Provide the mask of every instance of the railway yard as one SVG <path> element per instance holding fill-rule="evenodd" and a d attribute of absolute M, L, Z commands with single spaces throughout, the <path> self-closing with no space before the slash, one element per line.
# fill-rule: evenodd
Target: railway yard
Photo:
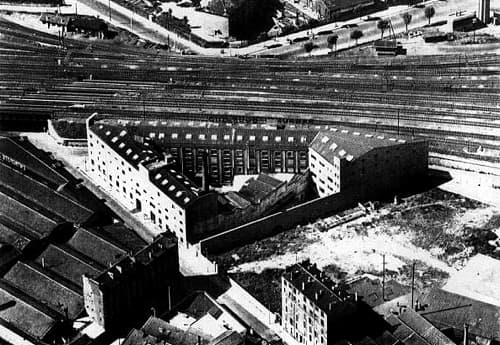
<path fill-rule="evenodd" d="M 496 55 L 454 55 L 395 58 L 355 58 L 296 60 L 221 58 L 167 55 L 159 50 L 155 56 L 148 51 L 113 46 L 102 42 L 89 45 L 76 40 L 66 40 L 63 48 L 57 38 L 0 20 L 1 57 L 0 66 L 2 70 L 0 112 L 4 125 L 12 127 L 21 120 L 43 127 L 47 118 L 82 120 L 94 112 L 132 120 L 159 119 L 184 119 L 300 126 L 316 130 L 323 125 L 340 125 L 429 137 L 432 153 L 477 159 L 487 164 L 500 162 L 500 58 Z"/>

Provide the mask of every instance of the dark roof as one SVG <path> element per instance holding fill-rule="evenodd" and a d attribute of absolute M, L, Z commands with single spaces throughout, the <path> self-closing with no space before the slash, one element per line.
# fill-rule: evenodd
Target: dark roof
<path fill-rule="evenodd" d="M 73 283 L 81 288 L 83 286 L 82 279 L 82 275 L 84 274 L 88 276 L 96 276 L 105 268 L 95 263 L 91 262 L 74 251 L 64 246 L 58 246 L 50 244 L 44 252 L 37 258 L 36 262 L 41 265 L 47 270 L 51 271 Z"/>
<path fill-rule="evenodd" d="M 169 345 L 168 343 L 153 336 L 147 334 L 143 331 L 141 330 L 133 329 L 127 336 L 125 339 L 122 343 L 122 345 L 142 345 L 146 344 L 155 345 Z"/>
<path fill-rule="evenodd" d="M 67 243 L 67 245 L 104 266 L 107 267 L 115 263 L 128 254 L 127 251 L 114 243 L 96 235 L 95 233 L 86 229 L 80 228 L 75 233 L 71 239 Z"/>
<path fill-rule="evenodd" d="M 0 268 L 7 268 L 15 262 L 21 257 L 21 255 L 20 251 L 13 246 L 9 244 L 3 243 L 0 240 Z"/>
<path fill-rule="evenodd" d="M 86 230 L 112 243 L 116 244 L 126 251 L 134 253 L 145 247 L 148 244 L 132 230 L 123 224 L 121 223 L 109 225 L 87 228 Z"/>
<path fill-rule="evenodd" d="M 500 341 L 500 307 L 485 303 L 452 293 L 439 289 L 434 289 L 423 296 L 420 302 L 426 307 L 420 314 L 440 329 L 450 327 L 461 330 L 464 324 L 468 324 L 470 333 L 475 335 Z"/>
<path fill-rule="evenodd" d="M 23 229 L 21 225 L 17 224 L 12 220 L 0 214 L 0 242 L 4 243 L 8 243 L 19 250 L 22 251 L 28 246 L 35 237 L 31 231 Z"/>
<path fill-rule="evenodd" d="M 284 274 L 284 278 L 303 294 L 319 308 L 327 314 L 331 314 L 348 298 L 348 294 L 344 291 L 343 291 L 321 271 L 315 265 L 305 260 L 304 262 L 293 265 L 287 268 Z"/>
<path fill-rule="evenodd" d="M 10 283 L 34 298 L 47 305 L 47 306 L 65 316 L 67 307 L 67 314 L 69 319 L 74 320 L 80 315 L 83 310 L 83 296 L 64 284 L 54 279 L 41 268 L 34 265 L 21 262 L 17 262 L 3 278 Z"/>
<path fill-rule="evenodd" d="M 2 280 L 0 283 L 0 305 L 2 305 L 13 301 L 16 303 L 0 312 L 0 319 L 4 321 L 15 330 L 19 330 L 37 339 L 43 339 L 56 324 L 57 314 L 52 314 L 41 305 L 33 305 L 34 301 L 14 287 Z"/>
<path fill-rule="evenodd" d="M 179 304 L 177 311 L 181 311 L 197 319 L 201 319 L 204 315 L 209 314 L 216 319 L 223 313 L 223 310 L 213 301 L 208 296 L 205 291 L 196 291 L 191 295 L 187 297 L 184 301 Z"/>
<path fill-rule="evenodd" d="M 84 223 L 89 220 L 93 213 L 92 211 L 39 182 L 31 178 L 26 176 L 4 164 L 0 162 L 0 183 L 14 190 L 26 198 L 58 215 L 67 221 L 75 223 Z"/>
<path fill-rule="evenodd" d="M 17 223 L 34 231 L 38 238 L 44 238 L 50 236 L 53 231 L 61 224 L 63 223 L 63 220 L 32 203 L 16 195 L 9 190 L 0 186 L 0 203 L 2 206 L 1 213 L 12 219 Z"/>
<path fill-rule="evenodd" d="M 186 207 L 194 201 L 199 196 L 200 192 L 198 187 L 184 175 L 173 168 L 174 164 L 166 161 L 164 155 L 151 144 L 147 140 L 142 143 L 133 139 L 131 134 L 123 127 L 118 127 L 98 123 L 90 127 L 92 131 L 97 135 L 118 154 L 133 166 L 137 168 L 139 164 L 143 165 L 149 172 L 150 181 L 171 199 L 181 207 Z"/>
<path fill-rule="evenodd" d="M 310 129 L 300 129 L 290 126 L 285 129 L 278 129 L 274 126 L 263 124 L 251 124 L 217 123 L 202 121 L 167 120 L 154 122 L 154 124 L 136 121 L 137 122 L 119 121 L 123 125 L 132 126 L 136 127 L 136 134 L 146 137 L 149 137 L 159 144 L 167 146 L 189 145 L 198 146 L 210 146 L 245 147 L 248 145 L 253 145 L 257 147 L 266 147 L 271 149 L 277 146 L 294 148 L 299 147 L 307 147 L 314 137 L 316 132 Z M 116 123 L 118 122 L 108 120 L 107 123 Z"/>
<path fill-rule="evenodd" d="M 359 298 L 372 307 L 379 305 L 385 302 L 382 297 L 382 282 L 379 280 L 373 280 L 367 277 L 363 277 L 347 283 L 349 287 L 348 292 L 352 294 L 357 293 Z M 408 293 L 409 288 L 400 284 L 394 280 L 390 280 L 385 283 L 385 300 L 390 300 Z"/>
<path fill-rule="evenodd" d="M 420 141 L 422 140 L 398 136 L 374 133 L 364 132 L 359 130 L 341 129 L 335 129 L 327 131 L 320 131 L 313 140 L 310 147 L 328 161 L 333 161 L 335 157 L 349 161 L 356 159 L 376 148 L 400 145 L 407 143 Z"/>
<path fill-rule="evenodd" d="M 247 181 L 242 187 L 238 193 L 242 196 L 253 203 L 257 204 L 263 199 L 267 196 L 279 186 L 285 183 L 270 176 L 262 173 L 261 172 L 256 179 L 252 178 Z"/>
<path fill-rule="evenodd" d="M 237 332 L 228 330 L 217 337 L 213 339 L 209 342 L 209 345 L 236 345 L 243 344 L 245 339 Z"/>
<path fill-rule="evenodd" d="M 53 160 L 44 152 L 33 146 L 28 140 L 21 137 L 22 138 L 0 138 L 0 158 L 5 162 L 8 158 L 11 163 L 17 163 L 35 173 L 41 176 L 57 185 L 61 185 L 70 181 L 67 176 L 63 175 L 60 164 Z"/>
<path fill-rule="evenodd" d="M 135 141 L 128 131 L 124 128 L 114 126 L 106 125 L 102 123 L 97 123 L 91 126 L 91 131 L 96 135 L 115 151 L 119 155 L 127 161 L 128 163 L 137 168 L 140 162 L 149 161 L 157 161 L 163 159 L 162 154 L 146 143 L 142 143 Z"/>
<path fill-rule="evenodd" d="M 410 328 L 414 332 L 422 338 L 430 345 L 455 345 L 453 341 L 452 341 L 442 333 L 428 321 L 422 316 L 415 311 L 409 308 L 407 308 L 397 316 L 400 321 L 406 326 Z"/>

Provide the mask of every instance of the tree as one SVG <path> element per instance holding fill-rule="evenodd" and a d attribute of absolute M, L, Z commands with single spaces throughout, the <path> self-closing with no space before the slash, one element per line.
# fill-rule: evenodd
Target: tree
<path fill-rule="evenodd" d="M 389 28 L 389 21 L 384 19 L 382 19 L 377 22 L 377 27 L 381 32 L 381 38 L 383 38 L 384 31 Z"/>
<path fill-rule="evenodd" d="M 363 36 L 363 32 L 360 30 L 355 30 L 351 32 L 350 37 L 350 38 L 355 40 L 356 41 L 356 45 L 358 44 L 358 40 Z"/>
<path fill-rule="evenodd" d="M 338 38 L 338 35 L 330 35 L 331 36 L 328 36 L 327 40 L 328 46 L 332 49 L 334 45 L 335 47 L 335 52 L 336 50 Z"/>
<path fill-rule="evenodd" d="M 430 6 L 426 7 L 425 6 L 424 12 L 425 16 L 428 20 L 428 24 L 430 24 L 431 20 L 431 18 L 435 15 L 435 11 L 434 7 Z"/>
<path fill-rule="evenodd" d="M 314 48 L 314 46 L 313 42 L 309 41 L 305 43 L 304 46 L 305 51 L 310 54 L 311 52 Z"/>
<path fill-rule="evenodd" d="M 408 25 L 410 24 L 412 19 L 412 15 L 410 13 L 406 12 L 402 14 L 401 17 L 402 18 L 406 28 L 406 32 L 408 35 Z"/>

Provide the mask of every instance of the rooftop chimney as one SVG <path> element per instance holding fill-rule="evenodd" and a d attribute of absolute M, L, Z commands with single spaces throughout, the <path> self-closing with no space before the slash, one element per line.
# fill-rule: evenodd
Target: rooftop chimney
<path fill-rule="evenodd" d="M 43 256 L 41 259 L 41 264 L 42 268 L 45 268 L 45 259 Z"/>
<path fill-rule="evenodd" d="M 305 283 L 303 280 L 302 285 L 302 291 L 305 290 Z"/>

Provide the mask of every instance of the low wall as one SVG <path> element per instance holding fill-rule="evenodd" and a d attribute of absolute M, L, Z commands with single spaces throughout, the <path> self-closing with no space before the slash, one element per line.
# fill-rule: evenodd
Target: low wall
<path fill-rule="evenodd" d="M 54 126 L 52 120 L 48 120 L 48 124 L 47 131 L 50 136 L 55 140 L 57 144 L 65 146 L 87 147 L 87 139 L 72 138 L 68 138 L 62 137 L 57 133 L 57 131 Z"/>
<path fill-rule="evenodd" d="M 257 220 L 234 228 L 205 239 L 199 242 L 202 253 L 209 254 L 215 254 L 225 252 L 243 245 L 271 236 L 300 224 L 305 224 L 314 221 L 319 218 L 324 217 L 343 210 L 357 203 L 359 200 L 356 193 L 343 192 L 322 198 L 319 198 Z"/>

